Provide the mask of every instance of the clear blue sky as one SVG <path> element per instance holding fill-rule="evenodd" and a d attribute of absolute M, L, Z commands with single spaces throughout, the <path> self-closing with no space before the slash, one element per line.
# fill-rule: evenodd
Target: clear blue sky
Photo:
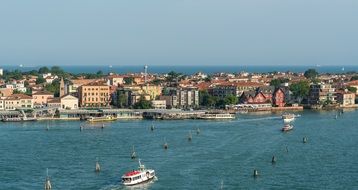
<path fill-rule="evenodd" d="M 5 0 L 0 2 L 0 65 L 22 64 L 27 65 L 72 65 L 77 64 L 102 65 L 129 65 L 134 64 L 141 65 L 145 64 L 154 65 L 253 65 L 286 65 L 290 64 L 313 65 L 358 65 L 358 0 L 202 0 L 85 0 Z"/>

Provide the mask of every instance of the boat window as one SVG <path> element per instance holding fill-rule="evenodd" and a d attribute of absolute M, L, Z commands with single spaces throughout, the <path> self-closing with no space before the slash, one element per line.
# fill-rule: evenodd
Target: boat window
<path fill-rule="evenodd" d="M 131 178 L 122 178 L 122 181 L 126 183 L 130 183 L 131 182 Z"/>

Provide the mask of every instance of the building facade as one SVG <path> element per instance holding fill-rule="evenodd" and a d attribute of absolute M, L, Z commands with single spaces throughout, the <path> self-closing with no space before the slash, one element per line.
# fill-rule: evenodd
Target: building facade
<path fill-rule="evenodd" d="M 32 95 L 33 100 L 34 104 L 34 105 L 38 105 L 42 106 L 47 105 L 49 99 L 55 98 L 54 97 L 54 95 L 52 93 L 44 91 L 41 91 L 37 92 L 33 94 Z"/>
<path fill-rule="evenodd" d="M 60 105 L 61 109 L 78 109 L 78 105 L 79 101 L 78 98 L 71 95 L 65 95 L 60 98 Z"/>
<path fill-rule="evenodd" d="M 153 100 L 152 103 L 153 108 L 156 109 L 166 109 L 166 101 L 164 100 Z"/>
<path fill-rule="evenodd" d="M 333 88 L 330 84 L 326 84 L 320 83 L 318 84 L 314 84 L 310 85 L 310 89 L 308 99 L 308 103 L 312 105 L 318 105 L 327 104 L 336 103 L 336 97 L 335 88 Z"/>
<path fill-rule="evenodd" d="M 109 107 L 110 103 L 110 91 L 109 86 L 102 82 L 94 82 L 92 83 L 86 84 L 79 87 L 78 91 L 79 95 L 79 101 L 80 107 L 88 108 L 95 107 Z"/>
<path fill-rule="evenodd" d="M 9 110 L 24 109 L 32 109 L 34 105 L 33 100 L 31 96 L 29 96 L 22 94 L 14 94 L 10 96 L 9 96 L 4 99 L 4 104 L 5 110 Z"/>
<path fill-rule="evenodd" d="M 351 106 L 355 105 L 355 102 L 356 94 L 348 91 L 346 89 L 345 91 L 341 91 L 337 92 L 336 97 L 337 95 L 337 102 L 341 104 L 343 107 L 347 106 Z"/>

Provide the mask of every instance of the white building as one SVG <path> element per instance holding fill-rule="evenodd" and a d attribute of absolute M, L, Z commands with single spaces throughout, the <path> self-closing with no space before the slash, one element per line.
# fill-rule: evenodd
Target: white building
<path fill-rule="evenodd" d="M 22 94 L 14 94 L 10 96 L 9 96 L 4 99 L 4 104 L 5 110 L 15 110 L 21 108 L 19 109 L 23 109 L 25 108 L 29 109 L 33 108 L 34 105 L 33 100 L 31 96 L 29 96 Z"/>
<path fill-rule="evenodd" d="M 61 109 L 78 109 L 78 105 L 79 101 L 78 98 L 71 95 L 66 95 L 60 98 L 62 99 L 60 100 L 61 104 Z"/>
<path fill-rule="evenodd" d="M 153 100 L 152 103 L 153 108 L 156 109 L 166 109 L 166 100 Z"/>
<path fill-rule="evenodd" d="M 3 74 L 3 70 L 4 69 L 0 68 L 0 76 L 4 75 Z"/>

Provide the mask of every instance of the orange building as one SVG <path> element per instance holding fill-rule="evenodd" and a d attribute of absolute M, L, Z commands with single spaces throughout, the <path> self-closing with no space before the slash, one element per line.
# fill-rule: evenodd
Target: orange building
<path fill-rule="evenodd" d="M 33 94 L 32 93 L 33 100 L 35 105 L 47 105 L 49 99 L 55 98 L 54 97 L 53 93 L 48 92 L 44 91 L 40 91 L 38 92 L 37 92 Z"/>
<path fill-rule="evenodd" d="M 78 90 L 79 100 L 80 107 L 108 107 L 110 102 L 110 87 L 103 82 L 94 82 L 80 86 Z"/>

